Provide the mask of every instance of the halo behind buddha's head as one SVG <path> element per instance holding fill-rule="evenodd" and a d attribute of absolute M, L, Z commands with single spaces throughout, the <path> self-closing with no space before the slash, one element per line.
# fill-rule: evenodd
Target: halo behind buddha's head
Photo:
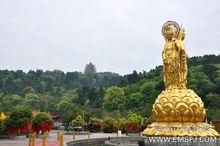
<path fill-rule="evenodd" d="M 162 29 L 162 33 L 165 38 L 170 37 L 171 34 L 173 37 L 177 37 L 178 33 L 179 35 L 180 28 L 178 24 L 174 21 L 168 21 L 163 25 Z"/>

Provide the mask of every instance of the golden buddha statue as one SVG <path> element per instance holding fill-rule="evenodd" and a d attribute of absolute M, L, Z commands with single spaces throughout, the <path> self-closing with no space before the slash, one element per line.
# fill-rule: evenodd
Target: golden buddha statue
<path fill-rule="evenodd" d="M 184 28 L 180 27 L 176 22 L 172 21 L 168 21 L 163 25 L 162 29 L 162 33 L 166 41 L 162 52 L 163 66 L 164 77 L 165 89 L 157 98 L 153 106 L 152 112 L 156 122 L 155 122 L 150 125 L 143 131 L 142 135 L 154 136 L 206 136 L 219 137 L 218 131 L 217 133 L 212 126 L 204 122 L 206 115 L 206 110 L 202 101 L 200 97 L 192 90 L 186 88 L 187 80 L 187 58 L 188 58 L 183 41 L 185 38 L 185 32 Z"/>

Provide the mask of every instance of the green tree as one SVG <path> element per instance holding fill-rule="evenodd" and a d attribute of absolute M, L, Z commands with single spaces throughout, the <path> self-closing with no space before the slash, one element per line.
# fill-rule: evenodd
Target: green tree
<path fill-rule="evenodd" d="M 93 117 L 95 118 L 90 118 L 88 125 L 88 128 L 90 132 L 100 132 L 102 129 L 102 120 L 97 118 L 98 117 Z"/>
<path fill-rule="evenodd" d="M 129 96 L 127 96 L 127 101 L 126 106 L 127 104 L 127 109 L 132 109 L 132 108 L 141 106 L 143 98 L 143 95 L 141 93 L 137 92 L 138 93 L 134 93 Z"/>
<path fill-rule="evenodd" d="M 83 81 L 84 86 L 92 86 L 95 82 L 96 69 L 95 65 L 94 65 L 90 62 L 91 63 L 87 64 L 84 71 L 85 77 Z"/>
<path fill-rule="evenodd" d="M 213 81 L 215 79 L 216 75 L 217 67 L 214 65 L 205 63 L 203 66 L 203 68 L 204 74 L 205 74 Z"/>
<path fill-rule="evenodd" d="M 87 124 L 86 123 L 82 116 L 80 115 L 78 115 L 72 122 L 73 129 L 74 127 L 78 127 L 81 126 L 83 128 L 85 128 L 83 127 Z M 83 130 L 84 130 L 85 129 L 83 129 Z"/>
<path fill-rule="evenodd" d="M 131 83 L 137 83 L 139 79 L 138 73 L 134 70 L 132 74 L 128 75 L 128 82 Z"/>
<path fill-rule="evenodd" d="M 79 112 L 79 108 L 78 110 L 79 107 L 71 101 L 71 98 L 66 97 L 62 97 L 62 99 L 56 104 L 57 112 L 58 115 L 62 116 L 62 120 L 63 122 L 65 127 L 68 128 L 69 128 L 69 124 L 72 120 L 74 117 L 74 115 L 78 115 L 80 113 L 76 113 L 74 112 Z"/>
<path fill-rule="evenodd" d="M 1 136 L 5 131 L 6 126 L 5 125 L 5 120 L 0 120 L 0 138 Z"/>
<path fill-rule="evenodd" d="M 24 104 L 29 106 L 33 109 L 40 109 L 40 99 L 38 95 L 36 94 L 31 93 L 26 95 L 25 94 Z"/>
<path fill-rule="evenodd" d="M 141 85 L 140 90 L 140 91 L 145 97 L 143 101 L 148 103 L 152 104 L 154 103 L 157 96 L 159 95 L 160 91 L 156 90 L 155 91 L 155 87 L 159 84 L 155 81 L 151 81 L 149 82 L 145 82 L 145 83 Z"/>
<path fill-rule="evenodd" d="M 124 118 L 118 118 L 114 120 L 114 129 L 117 130 L 124 130 L 126 125 L 126 119 Z"/>
<path fill-rule="evenodd" d="M 95 65 L 93 65 L 90 61 L 90 63 L 86 65 L 84 72 L 85 75 L 89 78 L 93 78 L 94 77 L 96 73 L 96 69 Z"/>
<path fill-rule="evenodd" d="M 64 113 L 68 111 L 71 111 L 72 107 L 73 107 L 73 105 L 69 100 L 65 99 L 63 100 L 62 100 L 55 106 L 57 106 L 57 110 L 62 113 Z"/>
<path fill-rule="evenodd" d="M 134 124 L 141 125 L 143 122 L 143 120 L 142 116 L 141 116 L 136 113 L 129 113 L 127 117 L 127 122 L 125 123 L 130 124 Z"/>
<path fill-rule="evenodd" d="M 13 94 L 15 95 L 7 95 L 3 97 L 2 102 L 2 108 L 4 112 L 10 112 L 11 110 L 12 109 L 17 106 L 21 105 L 23 101 L 23 98 L 21 96 L 17 95 Z"/>
<path fill-rule="evenodd" d="M 32 122 L 32 127 L 33 131 L 39 133 L 39 131 L 46 132 L 50 131 L 52 127 L 52 120 L 51 116 L 47 113 L 43 112 L 38 113 L 33 119 Z"/>
<path fill-rule="evenodd" d="M 125 91 L 125 96 L 128 96 L 134 93 L 136 93 L 140 91 L 140 88 L 138 84 L 130 84 L 126 85 L 124 88 L 123 86 L 124 93 Z"/>
<path fill-rule="evenodd" d="M 146 82 L 141 86 L 140 90 L 142 94 L 146 95 L 150 95 L 150 94 L 153 89 L 154 91 L 157 83 L 158 82 L 154 82 L 152 81 L 150 82 Z"/>
<path fill-rule="evenodd" d="M 8 124 L 10 128 L 17 129 L 18 129 L 20 133 L 20 131 L 24 125 L 31 122 L 32 114 L 31 109 L 27 106 L 19 106 L 15 108 L 14 108 L 11 113 L 8 120 Z"/>
<path fill-rule="evenodd" d="M 220 109 L 208 109 L 207 112 L 207 116 L 208 120 L 212 121 L 213 120 L 220 119 Z"/>
<path fill-rule="evenodd" d="M 214 80 L 215 88 L 214 89 L 215 93 L 219 94 L 220 96 L 220 70 L 219 72 L 219 77 L 215 78 Z"/>
<path fill-rule="evenodd" d="M 120 110 L 124 110 L 126 99 L 126 97 L 125 97 L 123 88 L 118 87 L 114 86 L 107 88 L 106 93 L 104 97 L 104 108 L 108 111 Z"/>
<path fill-rule="evenodd" d="M 105 94 L 105 91 L 103 87 L 99 87 L 97 98 L 96 101 L 97 99 L 96 104 L 97 109 L 98 108 L 101 108 L 103 103 L 103 98 Z"/>
<path fill-rule="evenodd" d="M 24 88 L 24 93 L 26 94 L 35 93 L 35 92 L 34 88 L 33 88 L 29 86 L 28 86 Z"/>
<path fill-rule="evenodd" d="M 196 93 L 198 93 L 201 97 L 202 98 L 204 99 L 205 96 L 213 90 L 215 86 L 206 75 L 202 72 L 198 72 L 197 68 L 196 70 L 192 70 L 190 73 L 190 77 L 189 81 L 188 86 L 196 91 Z"/>
<path fill-rule="evenodd" d="M 219 105 L 220 101 L 220 97 L 219 94 L 214 93 L 210 93 L 206 96 L 205 101 L 206 103 L 208 108 L 216 108 L 220 109 L 220 103 Z"/>
<path fill-rule="evenodd" d="M 107 116 L 106 116 L 103 121 L 104 127 L 104 132 L 110 133 L 115 131 L 114 126 L 115 121 L 114 118 Z"/>

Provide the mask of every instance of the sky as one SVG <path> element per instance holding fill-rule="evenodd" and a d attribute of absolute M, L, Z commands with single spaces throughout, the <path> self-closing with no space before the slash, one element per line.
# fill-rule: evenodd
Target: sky
<path fill-rule="evenodd" d="M 158 65 L 162 65 L 162 60 L 161 55 L 164 42 L 164 39 L 161 33 L 161 28 L 164 23 L 169 20 L 173 20 L 184 27 L 186 31 L 186 35 L 185 44 L 189 57 L 210 54 L 220 54 L 220 31 L 218 27 L 220 26 L 220 0 L 0 0 L 0 69 L 17 70 L 22 70 L 26 71 L 39 69 L 48 70 L 76 71 L 83 71 L 86 64 L 90 62 L 95 64 L 98 72 L 110 71 L 122 74 L 128 74 L 133 72 L 133 70 L 140 72 L 144 70 L 148 71 Z"/>

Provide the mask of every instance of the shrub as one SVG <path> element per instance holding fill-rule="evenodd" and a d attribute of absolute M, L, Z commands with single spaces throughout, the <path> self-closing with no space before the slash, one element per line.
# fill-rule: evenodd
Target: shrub
<path fill-rule="evenodd" d="M 0 137 L 5 131 L 5 120 L 0 120 Z"/>
<path fill-rule="evenodd" d="M 126 124 L 126 119 L 124 118 L 119 118 L 115 119 L 114 123 L 114 127 L 115 131 L 120 130 L 124 131 Z"/>
<path fill-rule="evenodd" d="M 125 128 L 126 134 L 127 134 L 133 131 L 138 132 L 142 131 L 141 130 L 141 126 L 143 123 L 143 118 L 139 115 L 135 113 L 129 113 L 127 117 L 126 127 Z"/>
<path fill-rule="evenodd" d="M 103 125 L 102 120 L 97 118 L 98 117 L 93 117 L 95 118 L 90 118 L 89 125 L 88 123 L 88 128 L 90 132 L 99 132 L 103 130 Z"/>
<path fill-rule="evenodd" d="M 39 113 L 33 118 L 32 123 L 32 130 L 37 133 L 41 132 L 39 131 L 46 132 L 47 132 L 51 130 L 52 126 L 52 120 L 50 115 L 44 112 L 41 112 Z"/>
<path fill-rule="evenodd" d="M 104 130 L 103 128 L 104 132 L 110 133 L 116 131 L 114 130 L 114 126 L 115 120 L 114 119 L 108 116 L 106 117 L 105 117 L 103 121 L 104 125 Z"/>
<path fill-rule="evenodd" d="M 125 123 L 130 124 L 134 124 L 141 125 L 142 122 L 143 124 L 143 118 L 139 115 L 135 113 L 129 113 L 127 117 L 127 122 Z"/>
<path fill-rule="evenodd" d="M 85 124 L 85 122 L 81 115 L 79 115 L 76 117 L 77 118 L 73 120 L 72 123 L 73 127 L 82 126 L 86 125 Z"/>

